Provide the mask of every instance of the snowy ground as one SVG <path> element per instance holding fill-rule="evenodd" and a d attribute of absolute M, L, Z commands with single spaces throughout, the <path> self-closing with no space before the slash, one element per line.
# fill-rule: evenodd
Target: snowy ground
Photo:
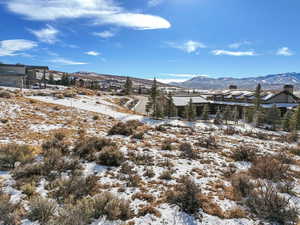
<path fill-rule="evenodd" d="M 227 126 L 217 126 L 210 123 L 197 122 L 193 123 L 177 120 L 166 120 L 156 121 L 140 115 L 135 115 L 109 100 L 111 96 L 92 96 L 80 95 L 75 98 L 58 99 L 51 96 L 30 96 L 7 99 L 0 99 L 0 142 L 9 143 L 13 142 L 30 144 L 39 148 L 44 141 L 49 139 L 54 132 L 61 131 L 65 132 L 71 144 L 78 136 L 78 129 L 84 129 L 88 136 L 105 137 L 109 138 L 116 142 L 127 159 L 128 163 L 133 166 L 134 173 L 142 179 L 137 187 L 128 187 L 129 175 L 122 172 L 120 167 L 110 167 L 101 165 L 94 162 L 80 161 L 85 176 L 93 174 L 99 176 L 100 187 L 98 192 L 109 191 L 122 198 L 131 200 L 131 207 L 137 215 L 128 221 L 138 225 L 213 225 L 217 224 L 226 225 L 237 225 L 272 224 L 265 220 L 257 218 L 245 205 L 232 198 L 231 179 L 225 175 L 230 168 L 236 173 L 247 170 L 252 166 L 252 162 L 236 161 L 232 159 L 232 153 L 239 145 L 250 145 L 254 147 L 259 155 L 269 154 L 275 155 L 281 152 L 286 148 L 296 147 L 296 144 L 284 142 L 281 137 L 287 133 L 279 132 L 264 131 L 242 123 L 235 127 L 236 133 L 228 136 L 225 131 Z M 203 194 L 209 196 L 209 208 L 204 211 L 200 210 L 202 221 L 183 212 L 176 206 L 168 204 L 164 198 L 165 194 L 178 183 L 178 179 L 183 175 L 189 175 L 201 188 Z M 137 119 L 147 124 L 139 129 L 144 132 L 143 140 L 119 135 L 107 136 L 108 130 L 119 121 L 127 121 Z M 14 185 L 16 181 L 12 178 L 12 171 L 0 171 L 0 177 L 4 186 L 3 191 L 11 195 L 11 201 L 26 204 L 26 196 Z M 300 184 L 299 167 L 300 157 L 286 153 L 293 157 L 294 162 L 289 168 L 299 175 L 293 178 L 296 184 L 293 190 L 295 195 L 290 197 L 293 204 L 300 206 Z M 198 156 L 196 159 L 189 159 L 182 156 L 178 146 L 182 143 L 191 143 Z M 47 181 L 42 177 L 36 185 L 36 190 L 41 196 L 49 198 L 49 190 L 45 189 Z M 139 210 L 145 205 L 150 205 L 160 212 L 160 216 L 149 214 L 143 216 L 138 216 Z M 211 136 L 216 138 L 217 147 L 207 148 L 199 145 L 200 141 Z M 124 221 L 109 221 L 104 218 L 100 218 L 89 225 L 122 225 Z M 152 196 L 155 200 L 151 201 L 132 198 L 137 193 L 144 193 Z M 246 212 L 245 216 L 241 217 L 230 216 L 227 212 L 237 208 Z M 167 169 L 172 169 L 172 179 L 166 180 L 159 177 Z M 143 175 L 147 169 L 151 169 L 155 172 L 152 179 Z M 265 139 L 249 136 L 247 132 L 262 133 Z M 39 223 L 24 219 L 21 225 L 38 225 Z M 171 142 L 172 150 L 163 149 L 164 142 Z M 131 155 L 141 156 L 147 159 L 139 162 Z M 161 131 L 157 125 L 166 125 Z"/>

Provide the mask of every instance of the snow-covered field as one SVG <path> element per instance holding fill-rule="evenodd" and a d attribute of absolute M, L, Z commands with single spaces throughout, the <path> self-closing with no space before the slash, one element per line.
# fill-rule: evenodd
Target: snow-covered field
<path fill-rule="evenodd" d="M 294 185 L 290 193 L 280 193 L 290 198 L 290 204 L 300 207 L 300 156 L 291 153 L 289 149 L 297 148 L 297 144 L 286 142 L 283 136 L 288 135 L 284 132 L 276 132 L 266 131 L 254 128 L 249 125 L 241 123 L 234 128 L 235 133 L 226 133 L 227 126 L 217 126 L 210 123 L 197 122 L 193 123 L 177 120 L 164 120 L 156 121 L 140 115 L 136 115 L 109 101 L 113 96 L 93 96 L 79 95 L 75 98 L 66 98 L 60 99 L 50 96 L 29 96 L 5 99 L 0 97 L 0 142 L 5 144 L 14 142 L 28 144 L 38 149 L 36 159 L 30 164 L 36 164 L 44 159 L 42 143 L 50 139 L 55 132 L 63 132 L 66 136 L 67 145 L 71 150 L 75 143 L 81 138 L 80 131 L 84 130 L 85 137 L 107 138 L 113 141 L 126 159 L 120 166 L 106 166 L 86 158 L 80 158 L 78 162 L 82 167 L 82 176 L 87 177 L 93 175 L 97 176 L 98 188 L 91 196 L 108 191 L 123 199 L 130 200 L 130 206 L 134 215 L 126 221 L 116 220 L 109 220 L 104 216 L 92 221 L 87 225 L 184 225 L 213 225 L 217 224 L 226 225 L 233 225 L 276 224 L 268 219 L 259 217 L 249 207 L 244 200 L 236 197 L 236 191 L 233 187 L 232 177 L 243 172 L 248 173 L 252 181 L 267 181 L 253 176 L 248 171 L 253 165 L 253 161 L 237 161 L 233 156 L 234 151 L 241 146 L 251 146 L 258 156 L 285 154 L 293 160 L 288 163 L 290 178 Z M 179 206 L 169 203 L 165 197 L 179 184 L 181 176 L 189 176 L 201 189 L 201 200 L 203 204 L 198 213 L 202 219 L 184 212 Z M 29 212 L 28 206 L 30 199 L 19 186 L 29 181 L 14 178 L 14 168 L 6 171 L 0 171 L 1 182 L 3 186 L 2 191 L 10 195 L 11 202 L 20 204 Z M 145 124 L 137 127 L 133 133 L 143 133 L 143 137 L 139 139 L 132 136 L 114 135 L 108 135 L 109 130 L 120 121 L 124 122 L 128 121 L 128 127 L 133 119 L 141 121 Z M 39 175 L 34 184 L 37 195 L 54 200 L 52 193 L 55 189 L 50 185 L 53 181 L 46 175 Z M 180 149 L 181 143 L 188 143 L 192 146 L 194 157 L 186 157 Z M 22 219 L 21 225 L 36 225 L 41 223 L 29 219 L 25 214 Z M 57 179 L 62 177 L 67 178 L 71 176 L 70 170 L 58 175 Z M 141 213 L 144 207 L 150 207 L 154 210 L 147 213 Z M 209 138 L 213 138 L 212 145 L 204 145 Z M 162 176 L 167 171 L 171 177 L 167 179 Z M 268 181 L 279 186 L 279 181 Z M 153 176 L 145 176 L 151 170 Z M 132 185 L 132 179 L 136 179 L 136 184 Z M 73 158 L 72 154 L 62 157 Z M 125 163 L 130 169 L 125 169 Z M 60 203 L 62 209 L 65 205 Z"/>

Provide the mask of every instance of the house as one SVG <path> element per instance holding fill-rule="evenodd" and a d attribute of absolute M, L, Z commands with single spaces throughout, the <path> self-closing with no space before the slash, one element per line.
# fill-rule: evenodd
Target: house
<path fill-rule="evenodd" d="M 196 96 L 195 95 L 191 96 L 174 96 L 173 101 L 178 111 L 178 115 L 181 116 L 183 115 L 184 109 L 191 99 L 193 103 L 196 107 L 197 116 L 201 116 L 205 104 L 209 105 L 210 114 L 214 115 L 219 110 L 223 112 L 227 106 L 231 107 L 232 109 L 237 108 L 239 113 L 239 117 L 242 118 L 244 110 L 248 107 L 254 107 L 256 98 L 255 97 L 255 91 L 250 91 L 238 90 L 236 86 L 230 86 L 229 90 L 222 91 L 218 91 L 207 94 L 203 94 Z M 271 108 L 274 104 L 280 109 L 282 116 L 284 115 L 287 110 L 297 107 L 300 103 L 300 99 L 293 94 L 293 85 L 284 85 L 283 90 L 278 92 L 266 91 L 261 93 L 261 108 Z"/>
<path fill-rule="evenodd" d="M 31 66 L 19 64 L 0 64 L 0 86 L 4 86 L 17 87 L 21 88 L 24 87 L 29 87 L 34 84 L 37 83 L 46 83 L 46 77 L 48 73 L 49 68 L 44 66 Z"/>

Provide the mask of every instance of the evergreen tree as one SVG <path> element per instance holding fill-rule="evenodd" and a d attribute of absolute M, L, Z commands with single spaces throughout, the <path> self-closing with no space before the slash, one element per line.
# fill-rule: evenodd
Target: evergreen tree
<path fill-rule="evenodd" d="M 210 112 L 209 105 L 207 104 L 205 104 L 203 109 L 202 116 L 201 115 L 202 120 L 206 120 L 205 121 L 209 120 L 209 110 Z"/>
<path fill-rule="evenodd" d="M 124 91 L 125 95 L 129 95 L 133 93 L 132 92 L 133 85 L 131 80 L 130 77 L 127 77 L 126 80 L 124 87 Z"/>
<path fill-rule="evenodd" d="M 255 111 L 258 111 L 260 109 L 261 101 L 261 86 L 259 83 L 256 88 L 255 95 Z"/>
<path fill-rule="evenodd" d="M 245 107 L 247 108 L 244 108 L 244 119 L 246 123 L 252 123 L 254 118 L 254 109 L 249 107 Z"/>
<path fill-rule="evenodd" d="M 226 106 L 225 110 L 223 114 L 223 118 L 226 122 L 227 125 L 228 121 L 228 120 L 232 120 L 232 114 L 230 106 Z"/>
<path fill-rule="evenodd" d="M 65 72 L 61 78 L 61 84 L 65 86 L 69 86 L 70 84 L 70 82 L 69 75 L 66 73 Z"/>
<path fill-rule="evenodd" d="M 239 118 L 239 114 L 238 107 L 235 107 L 233 113 L 233 117 L 232 115 L 233 121 L 236 123 L 234 124 L 238 124 Z"/>
<path fill-rule="evenodd" d="M 168 118 L 173 117 L 175 117 L 177 113 L 175 112 L 177 111 L 173 101 L 172 93 L 171 92 L 168 94 L 165 110 L 165 114 Z"/>
<path fill-rule="evenodd" d="M 222 124 L 222 118 L 221 113 L 219 107 L 218 109 L 214 120 L 214 124 L 218 125 Z"/>
<path fill-rule="evenodd" d="M 55 84 L 54 77 L 54 76 L 51 72 L 49 75 L 49 84 Z"/>
<path fill-rule="evenodd" d="M 152 112 L 152 116 L 155 118 L 159 118 L 159 117 L 161 113 L 161 109 L 159 107 L 163 105 L 162 102 L 159 102 L 159 99 L 158 99 L 160 95 L 158 88 L 156 79 L 154 78 L 153 84 L 150 91 L 149 102 L 149 106 L 151 106 L 151 109 L 149 111 L 151 110 Z"/>
<path fill-rule="evenodd" d="M 253 121 L 256 127 L 261 127 L 265 121 L 264 115 L 262 111 L 263 110 L 259 110 L 255 112 L 254 116 Z"/>
<path fill-rule="evenodd" d="M 185 108 L 185 116 L 188 121 L 192 121 L 195 120 L 196 114 L 196 108 L 192 101 L 191 97 L 188 104 Z"/>
<path fill-rule="evenodd" d="M 290 130 L 299 130 L 300 128 L 300 104 L 294 112 L 293 112 L 290 122 Z"/>
<path fill-rule="evenodd" d="M 288 131 L 290 131 L 290 124 L 292 116 L 292 115 L 291 111 L 287 111 L 284 116 L 282 122 L 282 126 L 283 130 Z"/>
<path fill-rule="evenodd" d="M 275 104 L 273 104 L 273 106 L 269 109 L 268 109 L 266 117 L 266 122 L 270 125 L 272 126 L 272 130 L 276 130 L 277 125 L 280 124 L 280 120 L 281 114 L 280 110 L 277 108 Z"/>

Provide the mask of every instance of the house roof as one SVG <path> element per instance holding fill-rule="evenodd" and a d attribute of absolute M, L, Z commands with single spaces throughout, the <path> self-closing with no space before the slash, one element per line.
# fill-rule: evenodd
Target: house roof
<path fill-rule="evenodd" d="M 197 97 L 193 96 L 189 97 L 183 96 L 173 96 L 172 98 L 175 106 L 184 106 L 188 105 L 189 102 L 191 98 L 192 100 L 192 102 L 196 104 L 199 103 L 207 103 L 208 101 L 204 98 L 201 96 L 195 96 Z"/>

